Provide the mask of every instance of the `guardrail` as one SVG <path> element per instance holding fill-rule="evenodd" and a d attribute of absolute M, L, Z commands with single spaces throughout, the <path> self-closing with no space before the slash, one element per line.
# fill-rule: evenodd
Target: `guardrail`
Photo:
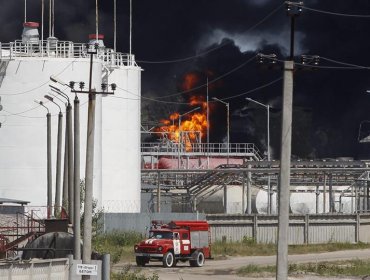
<path fill-rule="evenodd" d="M 39 57 L 62 58 L 88 58 L 88 49 L 85 43 L 75 43 L 71 41 L 56 41 L 48 40 L 38 41 L 38 43 L 30 43 L 32 42 L 23 43 L 20 39 L 10 43 L 0 43 L 0 59 L 13 59 L 17 57 Z M 110 48 L 100 47 L 96 56 L 97 58 L 102 60 L 107 65 L 112 67 L 129 66 L 137 66 L 134 55 L 116 52 Z"/>
<path fill-rule="evenodd" d="M 238 156 L 254 154 L 258 160 L 263 159 L 260 152 L 254 143 L 229 143 L 229 145 L 225 143 L 190 143 L 185 147 L 178 143 L 172 142 L 162 143 L 156 142 L 154 143 L 141 143 L 141 152 L 147 154 L 154 154 L 152 155 L 161 154 L 174 154 L 178 153 L 187 154 L 195 154 L 204 155 L 211 154 L 213 155 L 218 153 L 221 154 L 228 154 L 232 156 L 238 155 Z"/>

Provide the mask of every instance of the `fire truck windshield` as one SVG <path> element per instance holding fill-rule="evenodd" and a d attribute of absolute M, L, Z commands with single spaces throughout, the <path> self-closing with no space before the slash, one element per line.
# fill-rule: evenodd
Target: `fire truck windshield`
<path fill-rule="evenodd" d="M 173 239 L 173 234 L 172 232 L 156 231 L 150 231 L 149 236 L 149 238 L 158 239 Z"/>

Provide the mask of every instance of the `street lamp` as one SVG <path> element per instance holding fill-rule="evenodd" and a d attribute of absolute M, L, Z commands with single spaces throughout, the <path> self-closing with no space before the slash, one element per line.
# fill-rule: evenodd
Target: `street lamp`
<path fill-rule="evenodd" d="M 54 214 L 56 217 L 59 212 L 60 214 L 60 210 L 61 190 L 60 184 L 61 176 L 61 155 L 62 135 L 62 124 L 63 114 L 60 106 L 54 101 L 53 97 L 52 97 L 48 95 L 43 96 L 59 108 L 57 138 L 57 150 L 56 171 L 56 179 L 55 200 L 55 205 Z"/>
<path fill-rule="evenodd" d="M 74 89 L 75 82 L 70 82 L 69 85 L 60 80 L 56 76 L 51 76 L 50 80 L 61 85 L 69 87 L 71 91 L 75 93 L 74 106 L 74 140 L 73 147 L 74 145 L 73 154 L 74 159 L 73 174 L 73 202 L 75 211 L 73 212 L 74 217 L 74 221 L 73 225 L 74 231 L 74 259 L 81 259 L 80 236 L 81 229 L 80 222 L 80 166 L 80 112 L 80 103 L 76 92 Z M 80 89 L 83 90 L 84 83 L 80 81 Z M 58 93 L 61 91 L 59 89 Z"/>
<path fill-rule="evenodd" d="M 181 130 L 181 118 L 186 115 L 190 113 L 200 109 L 200 107 L 197 107 L 185 113 L 181 114 L 179 114 L 178 122 L 179 132 L 178 150 L 178 169 L 180 169 L 180 146 L 182 141 Z"/>
<path fill-rule="evenodd" d="M 270 110 L 270 106 L 257 101 L 253 99 L 247 97 L 246 100 L 247 100 L 261 106 L 265 107 L 267 110 L 267 159 L 270 163 L 271 158 L 270 151 L 270 116 L 269 114 Z M 271 214 L 271 189 L 270 174 L 268 177 L 268 214 Z"/>
<path fill-rule="evenodd" d="M 34 102 L 40 105 L 46 109 L 47 111 L 46 118 L 47 116 L 47 217 L 50 218 L 51 209 L 52 205 L 52 170 L 51 149 L 51 115 L 49 110 L 44 104 L 42 101 L 34 100 Z"/>
<path fill-rule="evenodd" d="M 216 101 L 218 101 L 222 103 L 226 106 L 227 110 L 227 164 L 229 164 L 229 152 L 230 146 L 230 128 L 229 111 L 229 103 L 223 101 L 215 97 L 211 98 Z"/>
<path fill-rule="evenodd" d="M 63 201 L 67 200 L 68 210 L 68 214 L 71 222 L 74 223 L 74 209 L 75 211 L 74 203 L 74 192 L 73 188 L 74 178 L 74 170 L 73 143 L 72 120 L 72 107 L 68 95 L 58 88 L 52 85 L 49 85 L 50 89 L 54 92 L 62 97 L 67 100 L 66 111 L 66 118 L 65 149 L 65 154 L 64 161 L 65 159 L 64 170 L 64 181 L 63 188 L 68 189 L 68 194 L 66 197 L 65 193 L 67 192 L 63 191 Z M 52 76 L 50 78 L 51 81 L 62 84 L 62 85 L 66 85 L 56 78 L 57 77 Z M 79 205 L 76 209 L 77 210 L 79 209 Z M 66 162 L 68 163 L 66 166 Z"/>

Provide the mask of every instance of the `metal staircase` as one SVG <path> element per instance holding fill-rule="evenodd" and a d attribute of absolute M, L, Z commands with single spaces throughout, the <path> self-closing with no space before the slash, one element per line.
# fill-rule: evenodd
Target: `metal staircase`
<path fill-rule="evenodd" d="M 9 61 L 5 60 L 0 60 L 0 87 L 1 87 L 3 80 L 6 74 L 7 67 L 9 63 Z"/>
<path fill-rule="evenodd" d="M 34 217 L 32 212 L 31 216 L 29 214 L 18 213 L 7 217 L 8 221 L 7 225 L 0 225 L 0 256 L 6 257 L 8 254 L 8 252 L 17 247 L 24 241 L 33 239 L 37 237 L 45 232 L 45 225 L 41 220 Z"/>

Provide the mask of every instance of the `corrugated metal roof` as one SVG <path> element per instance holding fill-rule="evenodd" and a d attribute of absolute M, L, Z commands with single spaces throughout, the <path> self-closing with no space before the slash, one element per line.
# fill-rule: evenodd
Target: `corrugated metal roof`
<path fill-rule="evenodd" d="M 0 204 L 9 203 L 16 204 L 20 204 L 22 205 L 30 203 L 29 201 L 18 200 L 14 199 L 2 198 L 0 196 Z"/>

